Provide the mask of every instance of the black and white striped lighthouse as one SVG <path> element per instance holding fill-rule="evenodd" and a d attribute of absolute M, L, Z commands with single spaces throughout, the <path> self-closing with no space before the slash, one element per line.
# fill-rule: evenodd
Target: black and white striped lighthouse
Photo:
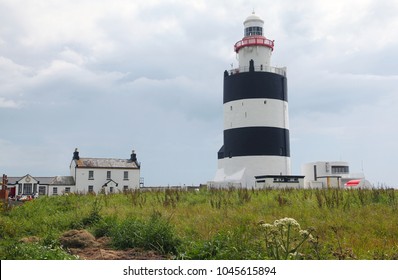
<path fill-rule="evenodd" d="M 279 68 L 271 66 L 271 55 L 274 48 L 274 41 L 266 38 L 263 34 L 264 21 L 253 13 L 244 22 L 244 38 L 237 42 L 234 47 L 239 63 L 239 68 L 224 72 L 223 102 L 224 118 L 223 145 L 218 153 L 218 169 L 214 181 L 216 183 L 231 183 L 238 184 L 243 187 L 255 187 L 255 176 L 280 175 L 290 175 L 291 171 L 290 160 L 287 87 L 286 68 Z"/>

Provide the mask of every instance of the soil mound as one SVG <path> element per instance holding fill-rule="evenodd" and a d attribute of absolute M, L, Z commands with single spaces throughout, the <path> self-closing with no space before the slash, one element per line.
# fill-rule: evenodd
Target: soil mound
<path fill-rule="evenodd" d="M 85 230 L 72 230 L 65 232 L 60 238 L 60 242 L 64 247 L 69 248 L 80 248 L 93 247 L 97 247 L 99 246 L 98 242 L 96 242 L 95 238 L 92 234 Z"/>
<path fill-rule="evenodd" d="M 61 244 L 68 249 L 71 254 L 78 256 L 80 259 L 91 260 L 158 260 L 166 259 L 168 258 L 153 251 L 146 251 L 138 248 L 134 248 L 125 250 L 115 250 L 109 247 L 110 239 L 106 237 L 96 239 L 92 234 L 85 230 L 71 230 L 64 233 L 60 238 Z"/>

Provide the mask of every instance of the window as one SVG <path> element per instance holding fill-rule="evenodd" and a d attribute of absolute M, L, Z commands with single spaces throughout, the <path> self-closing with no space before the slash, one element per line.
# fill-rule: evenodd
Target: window
<path fill-rule="evenodd" d="M 107 179 L 111 179 L 111 171 L 107 171 Z"/>
<path fill-rule="evenodd" d="M 88 187 L 88 193 L 93 193 L 93 187 L 94 186 L 90 185 Z"/>
<path fill-rule="evenodd" d="M 124 171 L 124 180 L 128 180 L 129 179 L 128 175 L 128 171 Z"/>
<path fill-rule="evenodd" d="M 293 183 L 297 183 L 299 182 L 299 178 L 297 177 L 277 177 L 275 178 L 274 179 L 274 183 L 280 182 Z"/>
<path fill-rule="evenodd" d="M 32 184 L 30 183 L 25 183 L 23 186 L 23 194 L 32 194 Z"/>
<path fill-rule="evenodd" d="M 258 35 L 262 36 L 262 27 L 257 26 L 253 26 L 251 27 L 247 27 L 245 30 L 245 36 L 251 36 Z"/>
<path fill-rule="evenodd" d="M 126 184 L 124 187 L 123 185 L 123 190 L 124 192 L 128 191 L 128 186 Z"/>
<path fill-rule="evenodd" d="M 88 178 L 89 180 L 93 180 L 94 178 L 94 171 L 90 170 L 89 173 Z"/>
<path fill-rule="evenodd" d="M 35 182 L 33 185 L 33 193 L 36 194 L 37 192 L 37 185 Z"/>
<path fill-rule="evenodd" d="M 46 187 L 44 186 L 39 186 L 39 195 L 46 195 Z"/>
<path fill-rule="evenodd" d="M 349 167 L 347 166 L 332 166 L 332 174 L 348 174 L 349 172 Z"/>
<path fill-rule="evenodd" d="M 110 187 L 110 188 L 109 192 L 112 193 L 114 192 L 114 187 Z"/>
<path fill-rule="evenodd" d="M 58 195 L 58 191 L 57 187 L 53 187 L 53 195 Z"/>
<path fill-rule="evenodd" d="M 70 193 L 71 188 L 69 187 L 65 187 L 65 193 L 68 193 L 66 194 Z"/>

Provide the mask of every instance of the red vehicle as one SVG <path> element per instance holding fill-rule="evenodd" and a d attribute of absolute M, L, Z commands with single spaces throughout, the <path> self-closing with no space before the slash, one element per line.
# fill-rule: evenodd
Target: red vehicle
<path fill-rule="evenodd" d="M 358 187 L 359 183 L 360 185 L 361 180 L 351 180 L 346 183 L 345 184 L 346 187 Z"/>

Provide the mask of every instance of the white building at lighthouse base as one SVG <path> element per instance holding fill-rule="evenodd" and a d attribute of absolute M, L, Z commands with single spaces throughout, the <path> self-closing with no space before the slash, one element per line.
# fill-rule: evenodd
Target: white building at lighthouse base
<path fill-rule="evenodd" d="M 287 174 L 281 172 L 284 170 L 290 170 L 290 161 L 285 159 L 287 157 L 273 156 L 266 156 L 268 157 L 260 156 L 244 156 L 240 157 L 236 157 L 220 159 L 218 162 L 218 168 L 213 181 L 213 185 L 223 186 L 236 186 L 248 188 L 256 188 L 256 177 L 268 175 L 272 174 L 276 176 L 286 176 Z"/>

